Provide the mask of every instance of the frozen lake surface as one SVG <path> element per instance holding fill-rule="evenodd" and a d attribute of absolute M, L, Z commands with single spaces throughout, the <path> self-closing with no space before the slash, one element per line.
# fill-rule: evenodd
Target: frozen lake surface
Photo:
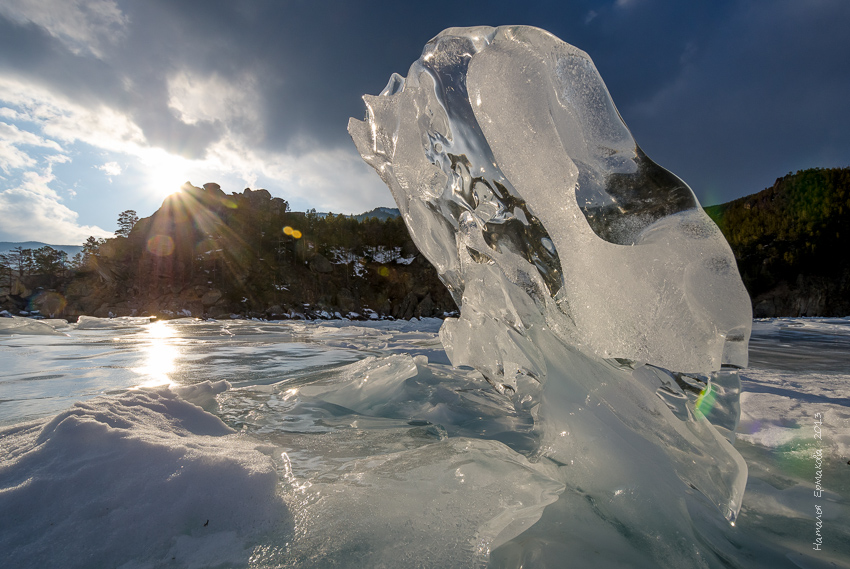
<path fill-rule="evenodd" d="M 535 458 L 534 418 L 494 391 L 475 370 L 451 368 L 437 335 L 441 320 L 377 322 L 283 322 L 174 320 L 147 324 L 137 319 L 87 320 L 78 325 L 58 326 L 28 321 L 0 336 L 0 563 L 5 567 L 453 567 L 517 567 L 517 553 L 558 548 L 559 531 L 581 532 L 581 520 L 574 519 L 561 496 L 565 487 L 548 474 L 546 461 Z M 748 463 L 749 477 L 737 525 L 709 522 L 718 557 L 732 567 L 849 567 L 850 550 L 850 319 L 775 319 L 754 322 L 749 368 L 742 373 L 741 421 L 735 446 Z M 619 528 L 623 545 L 585 534 L 581 551 L 565 551 L 577 564 L 593 563 L 595 548 L 623 549 L 622 566 L 647 566 L 629 562 L 629 528 Z"/>

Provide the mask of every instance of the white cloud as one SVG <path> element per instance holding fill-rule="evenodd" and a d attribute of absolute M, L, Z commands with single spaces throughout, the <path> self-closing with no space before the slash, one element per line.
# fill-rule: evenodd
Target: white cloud
<path fill-rule="evenodd" d="M 287 157 L 267 170 L 269 177 L 284 176 L 290 181 L 293 197 L 298 197 L 322 210 L 359 213 L 377 205 L 391 205 L 393 201 L 390 192 L 374 172 L 353 149 L 337 149 L 333 150 L 317 150 L 298 157 Z"/>
<path fill-rule="evenodd" d="M 88 53 L 99 58 L 103 57 L 106 49 L 115 44 L 123 37 L 128 21 L 114 0 L 4 0 L 0 5 L 0 14 L 19 22 L 31 22 L 43 28 L 75 54 Z"/>
<path fill-rule="evenodd" d="M 60 95 L 32 84 L 24 83 L 7 76 L 0 76 L 0 100 L 17 108 L 17 120 L 36 123 L 46 137 L 57 139 L 65 143 L 83 142 L 98 148 L 135 155 L 141 148 L 147 147 L 147 142 L 141 128 L 126 114 L 103 105 L 87 108 L 75 103 Z"/>
<path fill-rule="evenodd" d="M 36 240 L 56 245 L 73 244 L 81 244 L 88 236 L 107 237 L 112 234 L 96 226 L 79 225 L 77 221 L 78 214 L 61 203 L 58 195 L 49 185 L 55 179 L 49 166 L 42 172 L 29 171 L 23 174 L 21 184 L 13 188 L 0 192 L 0 239 L 12 241 Z"/>
<path fill-rule="evenodd" d="M 103 171 L 106 175 L 111 176 L 117 176 L 122 174 L 122 167 L 116 162 L 112 161 L 104 164 L 100 166 L 95 166 L 96 169 Z"/>
<path fill-rule="evenodd" d="M 69 156 L 62 154 L 58 155 L 49 155 L 44 157 L 45 161 L 52 166 L 53 164 L 60 163 L 66 163 L 71 162 L 71 158 Z"/>
<path fill-rule="evenodd" d="M 7 141 L 0 139 L 0 167 L 7 175 L 13 170 L 36 166 L 36 161 L 31 156 L 17 148 L 15 145 Z"/>
<path fill-rule="evenodd" d="M 17 120 L 23 118 L 22 115 L 13 109 L 6 107 L 2 107 L 0 110 L 0 116 L 7 119 L 13 120 Z"/>
<path fill-rule="evenodd" d="M 47 135 L 68 142 L 80 141 L 96 147 L 122 152 L 135 153 L 139 149 L 147 146 L 145 137 L 140 127 L 133 122 L 131 118 L 120 112 L 105 106 L 87 109 L 68 104 L 67 106 L 50 108 L 44 107 L 38 110 L 44 114 L 34 117 L 41 122 L 43 132 Z"/>
<path fill-rule="evenodd" d="M 45 139 L 33 133 L 19 129 L 17 126 L 0 121 L 0 139 L 7 141 L 13 144 L 20 144 L 37 146 L 55 149 L 61 151 L 61 147 L 54 141 Z"/>
<path fill-rule="evenodd" d="M 46 139 L 27 131 L 21 130 L 16 126 L 0 121 L 0 168 L 7 174 L 14 170 L 32 167 L 38 162 L 31 156 L 19 148 L 19 146 L 34 146 L 56 150 L 61 152 L 62 148 L 55 141 Z"/>
<path fill-rule="evenodd" d="M 251 179 L 260 176 L 279 182 L 284 192 L 283 197 L 291 201 L 301 201 L 320 209 L 358 213 L 377 205 L 385 205 L 393 202 L 390 193 L 371 168 L 366 165 L 354 149 L 315 149 L 296 156 L 279 153 L 258 154 L 245 143 L 230 138 L 221 141 L 210 148 L 207 161 L 211 167 L 220 172 L 236 172 L 250 185 Z"/>
<path fill-rule="evenodd" d="M 183 71 L 168 78 L 168 91 L 169 95 L 168 106 L 176 112 L 178 118 L 186 124 L 192 125 L 202 122 L 230 122 L 234 120 L 246 121 L 254 125 L 258 120 L 256 110 L 258 102 L 255 94 L 256 82 L 252 76 L 246 74 L 234 80 L 227 80 L 216 74 L 208 75 L 199 75 L 189 71 Z"/>
<path fill-rule="evenodd" d="M 140 137 L 135 135 L 132 123 L 115 112 L 107 110 L 100 116 L 31 87 L 27 88 L 16 82 L 0 77 L 0 97 L 18 110 L 6 107 L 2 113 L 5 118 L 33 125 L 33 130 L 40 129 L 42 136 L 13 124 L 0 122 L 0 168 L 7 174 L 14 170 L 18 171 L 12 180 L 4 182 L 5 189 L 0 194 L 0 238 L 13 241 L 34 240 L 57 244 L 70 244 L 81 243 L 90 235 L 105 237 L 112 234 L 94 225 L 79 224 L 77 213 L 62 203 L 62 199 L 50 185 L 56 180 L 52 170 L 54 164 L 71 162 L 70 158 L 56 139 L 71 143 L 81 140 L 131 149 L 140 147 Z M 42 152 L 27 152 L 22 147 L 38 147 Z M 54 151 L 46 155 L 42 150 Z"/>

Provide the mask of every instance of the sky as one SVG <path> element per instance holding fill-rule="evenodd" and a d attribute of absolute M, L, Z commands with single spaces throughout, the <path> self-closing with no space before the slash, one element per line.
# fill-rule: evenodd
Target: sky
<path fill-rule="evenodd" d="M 196 0 L 1 0 L 0 5 L 0 241 L 40 241 L 53 244 L 81 244 L 88 236 L 107 237 L 115 232 L 119 213 L 130 208 L 147 217 L 184 183 L 218 182 L 226 193 L 261 188 L 290 202 L 291 209 L 359 213 L 380 206 L 395 206 L 389 191 L 358 155 L 346 131 L 348 117 L 363 118 L 362 94 L 379 94 L 394 71 L 404 76 L 427 42 L 446 27 L 523 24 L 541 27 L 590 54 L 636 141 L 652 159 L 688 182 L 704 206 L 759 192 L 784 174 L 809 167 L 850 167 L 850 3 L 846 0 L 660 0 L 444 1 Z"/>

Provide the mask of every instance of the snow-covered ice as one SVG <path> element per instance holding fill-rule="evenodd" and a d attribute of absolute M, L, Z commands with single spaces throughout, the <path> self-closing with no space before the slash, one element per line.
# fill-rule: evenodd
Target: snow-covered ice
<path fill-rule="evenodd" d="M 0 337 L 0 499 L 3 566 L 24 567 L 263 567 L 372 566 L 411 567 L 519 566 L 544 567 L 552 554 L 594 567 L 600 549 L 626 566 L 648 566 L 632 556 L 626 535 L 606 529 L 600 507 L 629 496 L 628 484 L 604 497 L 565 491 L 552 465 L 533 456 L 540 443 L 533 413 L 495 391 L 476 370 L 451 367 L 437 335 L 441 321 L 305 322 L 204 321 L 185 319 L 132 327 L 79 330 L 72 323 L 62 335 L 9 335 Z M 732 567 L 842 567 L 850 554 L 850 488 L 846 477 L 850 406 L 847 395 L 850 320 L 792 319 L 755 322 L 750 368 L 742 372 L 742 423 L 735 445 L 747 461 L 749 477 L 736 527 L 715 523 L 707 525 L 735 547 L 724 552 Z M 829 546 L 822 552 L 813 551 L 815 468 L 812 453 L 819 441 L 824 452 L 822 505 Z M 815 440 L 811 418 L 823 412 L 822 441 Z M 169 383 L 139 389 L 164 374 Z M 528 563 L 528 550 L 535 551 L 539 563 Z M 662 566 L 678 567 L 676 553 Z M 557 529 L 569 527 L 569 540 Z"/>
<path fill-rule="evenodd" d="M 272 460 L 256 448 L 262 446 L 225 425 L 221 420 L 164 388 L 149 390 L 138 390 L 79 403 L 48 421 L 22 424 L 0 431 L 4 448 L 0 465 L 0 541 L 4 567 L 150 567 L 171 564 L 192 567 L 247 563 L 260 535 L 292 526 L 288 509 L 278 490 L 278 479 Z"/>

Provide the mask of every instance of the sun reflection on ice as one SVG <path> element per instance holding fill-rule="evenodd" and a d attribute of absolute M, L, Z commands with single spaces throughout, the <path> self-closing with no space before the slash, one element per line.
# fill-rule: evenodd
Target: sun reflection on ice
<path fill-rule="evenodd" d="M 164 321 L 158 321 L 145 327 L 146 332 L 139 340 L 144 346 L 141 351 L 144 355 L 142 365 L 132 369 L 147 379 L 136 387 L 170 386 L 175 384 L 169 376 L 176 369 L 175 361 L 180 352 L 174 342 L 175 330 Z"/>

